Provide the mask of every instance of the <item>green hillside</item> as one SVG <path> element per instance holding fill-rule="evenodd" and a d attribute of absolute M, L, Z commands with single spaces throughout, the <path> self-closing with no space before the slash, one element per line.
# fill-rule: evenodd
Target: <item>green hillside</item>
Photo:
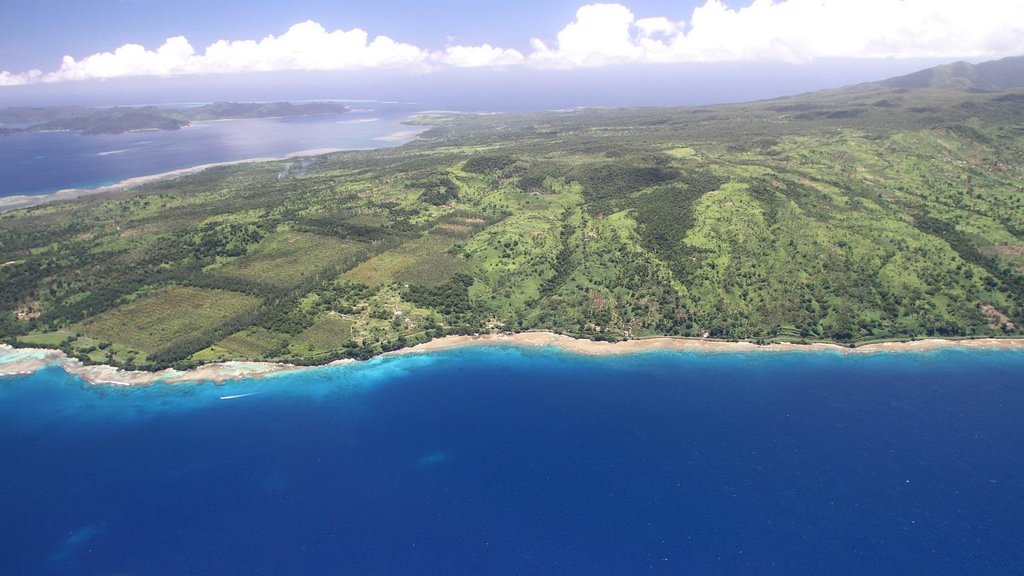
<path fill-rule="evenodd" d="M 653 109 L 608 109 L 520 115 L 430 115 L 416 120 L 433 126 L 422 140 L 399 148 L 317 156 L 304 174 L 281 177 L 284 162 L 216 168 L 173 181 L 0 215 L 0 334 L 10 342 L 58 346 L 91 361 L 150 368 L 223 359 L 262 359 L 314 364 L 344 357 L 360 358 L 447 334 L 545 329 L 581 337 L 610 340 L 666 335 L 769 341 L 862 343 L 887 339 L 1020 335 L 1024 320 L 1024 89 L 990 92 L 929 84 L 922 87 L 869 85 L 741 105 Z"/>
<path fill-rule="evenodd" d="M 935 67 L 883 81 L 879 85 L 891 88 L 954 88 L 985 91 L 996 91 L 1024 87 L 1024 57 L 1019 56 L 975 64 L 960 62 Z"/>

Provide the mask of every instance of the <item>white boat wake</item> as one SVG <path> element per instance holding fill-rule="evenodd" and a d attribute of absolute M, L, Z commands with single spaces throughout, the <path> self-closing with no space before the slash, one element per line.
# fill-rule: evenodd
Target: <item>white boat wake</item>
<path fill-rule="evenodd" d="M 220 400 L 228 400 L 240 398 L 254 395 L 255 393 L 246 393 L 244 394 L 230 395 L 222 396 L 221 395 Z"/>

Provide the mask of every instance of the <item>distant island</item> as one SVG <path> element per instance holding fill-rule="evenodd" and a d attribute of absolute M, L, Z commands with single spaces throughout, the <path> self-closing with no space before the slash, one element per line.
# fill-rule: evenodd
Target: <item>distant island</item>
<path fill-rule="evenodd" d="M 292 103 L 288 102 L 257 103 L 217 102 L 195 107 L 167 108 L 154 106 L 98 108 L 74 107 L 15 107 L 0 109 L 0 135 L 45 131 L 75 131 L 86 135 L 115 134 L 137 130 L 177 130 L 197 121 L 286 117 L 347 113 L 349 109 L 342 104 L 331 102 Z"/>
<path fill-rule="evenodd" d="M 433 113 L 412 120 L 432 127 L 418 140 L 398 148 L 334 153 L 303 160 L 303 171 L 290 170 L 294 160 L 223 166 L 168 180 L 0 214 L 0 338 L 13 346 L 58 348 L 83 362 L 149 370 L 235 360 L 309 365 L 369 357 L 448 336 L 545 332 L 607 342 L 669 337 L 705 340 L 856 346 L 914 339 L 1021 338 L 1024 330 L 1024 58 L 976 65 L 955 64 L 881 82 L 745 104 L 489 115 Z M 191 110 L 191 119 L 283 112 L 215 105 Z"/>

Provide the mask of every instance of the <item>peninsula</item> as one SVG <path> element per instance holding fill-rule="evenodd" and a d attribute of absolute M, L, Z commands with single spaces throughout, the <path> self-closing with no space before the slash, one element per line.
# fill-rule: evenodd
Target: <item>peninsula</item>
<path fill-rule="evenodd" d="M 27 132 L 50 131 L 75 131 L 86 135 L 115 134 L 137 130 L 177 130 L 198 121 L 304 116 L 326 114 L 340 114 L 348 112 L 348 108 L 342 104 L 331 102 L 292 103 L 288 102 L 259 103 L 218 102 L 199 106 L 181 107 L 161 107 L 153 106 L 96 108 L 74 107 L 17 107 L 0 109 L 0 136 Z"/>
<path fill-rule="evenodd" d="M 445 337 L 545 332 L 596 341 L 644 342 L 659 337 L 758 343 L 827 343 L 847 347 L 903 340 L 1021 338 L 1024 321 L 1024 80 L 1019 58 L 976 65 L 955 64 L 877 83 L 754 103 L 680 108 L 596 109 L 514 115 L 428 114 L 411 120 L 431 127 L 417 141 L 395 149 L 333 153 L 312 157 L 302 173 L 286 171 L 285 161 L 214 167 L 180 177 L 5 213 L 0 218 L 0 336 L 14 346 L 59 349 L 87 364 L 107 364 L 130 370 L 184 369 L 224 361 L 303 365 L 370 357 Z"/>

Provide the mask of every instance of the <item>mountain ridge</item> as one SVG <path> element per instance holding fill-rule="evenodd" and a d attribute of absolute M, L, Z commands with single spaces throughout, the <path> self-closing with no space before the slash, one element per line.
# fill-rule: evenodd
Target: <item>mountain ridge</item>
<path fill-rule="evenodd" d="M 962 61 L 936 66 L 908 74 L 887 79 L 874 83 L 889 88 L 910 88 L 949 88 L 990 92 L 1002 91 L 1014 88 L 1024 87 L 1024 56 L 1014 56 L 975 64 Z"/>

